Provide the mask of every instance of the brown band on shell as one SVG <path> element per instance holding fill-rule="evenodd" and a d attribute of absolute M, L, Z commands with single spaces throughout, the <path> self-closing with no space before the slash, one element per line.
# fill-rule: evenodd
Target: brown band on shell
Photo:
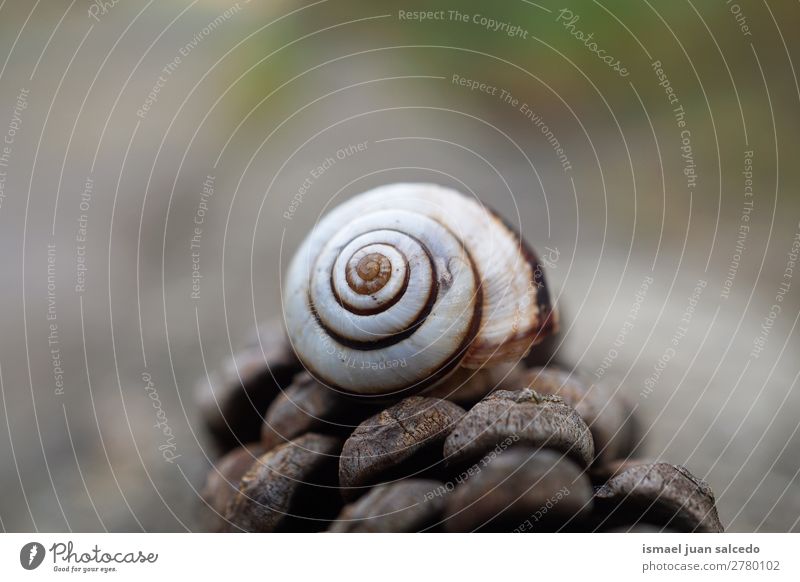
<path fill-rule="evenodd" d="M 342 308 L 356 315 L 372 315 L 386 311 L 400 300 L 407 290 L 411 271 L 407 269 L 405 273 L 403 284 L 396 294 L 390 300 L 371 309 L 358 309 L 344 302 L 337 291 L 334 282 L 334 272 L 330 273 L 330 289 L 335 300 Z M 403 333 L 418 326 L 429 314 L 438 296 L 438 280 L 436 266 L 432 256 L 421 240 L 413 236 L 394 229 L 381 229 L 399 233 L 416 241 L 425 253 L 431 267 L 432 277 L 432 282 L 428 297 L 423 307 L 413 321 Z M 379 346 L 374 345 L 382 340 L 370 342 L 355 342 L 359 344 L 369 345 L 369 348 L 363 348 L 356 345 L 350 345 L 346 341 L 353 341 L 337 334 L 324 325 L 313 308 L 313 303 L 309 289 L 308 301 L 317 320 L 325 331 L 335 339 L 343 344 L 356 349 L 376 349 L 398 342 L 392 341 Z M 352 286 L 350 274 L 348 272 L 347 280 L 352 289 L 362 295 L 371 293 L 361 293 Z M 353 239 L 342 246 L 342 248 L 346 247 Z M 388 277 L 384 282 L 388 282 Z"/>
<path fill-rule="evenodd" d="M 469 260 L 470 266 L 476 278 L 476 288 L 473 318 L 462 342 L 452 355 L 449 360 L 439 366 L 437 370 L 423 379 L 404 389 L 419 391 L 434 386 L 446 378 L 458 368 L 469 349 L 480 328 L 483 312 L 483 286 L 477 275 L 477 269 L 467 248 L 463 249 Z M 434 279 L 434 283 L 438 286 L 438 279 Z M 389 396 L 392 394 L 385 394 L 382 396 Z"/>
<path fill-rule="evenodd" d="M 375 398 L 384 399 L 400 392 L 411 390 L 417 392 L 435 385 L 449 376 L 461 363 L 465 354 L 469 349 L 480 328 L 483 311 L 483 287 L 481 282 L 477 277 L 477 268 L 468 250 L 464 248 L 465 253 L 477 281 L 473 317 L 463 340 L 451 357 L 434 372 L 413 384 L 394 393 L 375 395 Z M 313 307 L 313 303 L 309 294 L 308 299 L 309 309 L 322 329 L 329 333 L 332 338 L 346 346 L 354 349 L 376 349 L 397 342 L 391 342 L 381 345 L 383 342 L 373 342 L 366 348 L 360 343 L 350 341 L 330 331 L 321 320 Z M 365 395 L 352 392 L 347 387 L 326 383 L 310 363 L 297 354 L 305 370 L 321 383 L 346 395 L 364 397 Z M 415 328 L 408 330 L 400 339 L 408 338 L 429 314 L 438 296 L 439 288 L 437 272 L 435 265 L 432 260 L 432 267 L 434 276 L 432 286 L 435 290 L 435 296 L 426 303 L 423 315 L 416 324 Z M 398 338 L 399 334 L 388 338 L 393 340 Z"/>
<path fill-rule="evenodd" d="M 439 289 L 436 289 L 429 297 L 420 313 L 411 325 L 402 331 L 388 337 L 368 342 L 362 342 L 350 339 L 337 333 L 326 326 L 320 318 L 313 305 L 311 298 L 309 296 L 309 307 L 317 322 L 327 335 L 337 342 L 347 347 L 358 350 L 365 351 L 379 349 L 393 345 L 411 336 L 422 323 L 432 310 Z M 434 283 L 433 288 L 439 287 Z"/>
<path fill-rule="evenodd" d="M 346 279 L 351 289 L 362 295 L 369 295 L 381 289 L 388 282 L 392 275 L 392 266 L 391 262 L 385 255 L 373 252 L 363 257 L 355 264 L 352 256 L 346 267 Z"/>
<path fill-rule="evenodd" d="M 403 283 L 394 296 L 390 300 L 378 305 L 371 309 L 360 309 L 345 303 L 341 298 L 335 287 L 333 273 L 330 276 L 330 287 L 334 298 L 341 307 L 354 314 L 362 316 L 369 315 L 373 315 L 387 310 L 399 301 L 403 296 L 407 289 L 410 277 L 410 270 L 406 269 Z M 392 275 L 392 271 L 391 264 L 385 256 L 380 255 L 389 265 L 388 277 L 382 278 L 380 286 L 359 288 L 357 282 L 353 280 L 353 276 L 349 268 L 346 274 L 346 279 L 351 289 L 361 295 L 369 295 L 378 291 L 389 281 Z M 432 259 L 429 253 L 423 248 L 428 256 L 429 262 L 433 265 Z M 406 235 L 410 238 L 415 238 L 409 235 Z M 357 249 L 356 252 L 360 251 L 362 249 Z"/>

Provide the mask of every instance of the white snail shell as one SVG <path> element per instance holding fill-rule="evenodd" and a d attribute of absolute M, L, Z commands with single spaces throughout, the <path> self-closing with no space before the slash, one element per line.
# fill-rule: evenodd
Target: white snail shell
<path fill-rule="evenodd" d="M 284 309 L 289 338 L 300 360 L 318 380 L 342 391 L 362 395 L 395 395 L 405 391 L 418 391 L 439 383 L 460 366 L 472 368 L 519 360 L 535 345 L 556 329 L 557 320 L 537 257 L 499 217 L 476 201 L 454 190 L 431 184 L 402 183 L 379 187 L 348 200 L 324 216 L 298 250 L 289 267 L 284 292 Z"/>

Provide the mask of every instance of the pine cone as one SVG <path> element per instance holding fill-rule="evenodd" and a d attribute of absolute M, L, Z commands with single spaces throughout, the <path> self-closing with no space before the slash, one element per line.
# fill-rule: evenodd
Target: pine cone
<path fill-rule="evenodd" d="M 284 335 L 280 321 L 269 321 L 254 330 L 241 350 L 221 363 L 219 370 L 198 382 L 195 392 L 202 419 L 218 450 L 224 453 L 244 443 L 258 440 L 263 422 L 264 410 L 281 391 L 291 383 L 293 378 L 302 368 Z"/>
<path fill-rule="evenodd" d="M 601 387 L 591 386 L 574 374 L 551 368 L 476 372 L 470 377 L 461 372 L 429 393 L 383 404 L 339 394 L 320 384 L 286 357 L 288 347 L 280 348 L 276 332 L 270 341 L 273 362 L 266 360 L 261 370 L 250 367 L 248 378 L 260 378 L 261 384 L 230 382 L 225 403 L 206 419 L 218 442 L 230 443 L 239 435 L 260 435 L 260 441 L 234 447 L 210 472 L 203 495 L 215 518 L 211 528 L 220 531 L 318 531 L 347 532 L 478 531 L 624 531 L 633 530 L 722 532 L 711 488 L 684 468 L 664 463 L 649 463 L 628 457 L 639 439 L 629 404 Z M 253 405 L 258 399 L 269 401 L 254 428 Z"/>

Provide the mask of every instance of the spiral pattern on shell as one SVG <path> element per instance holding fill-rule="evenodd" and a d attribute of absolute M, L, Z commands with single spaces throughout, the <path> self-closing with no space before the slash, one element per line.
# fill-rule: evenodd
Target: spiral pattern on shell
<path fill-rule="evenodd" d="M 541 268 L 534 253 L 492 211 L 454 190 L 427 184 L 395 184 L 368 191 L 335 208 L 320 221 L 298 251 L 289 268 L 284 292 L 284 306 L 288 333 L 298 357 L 314 376 L 326 384 L 353 394 L 382 395 L 421 390 L 439 382 L 460 366 L 475 368 L 519 358 L 556 328 L 556 319 Z"/>

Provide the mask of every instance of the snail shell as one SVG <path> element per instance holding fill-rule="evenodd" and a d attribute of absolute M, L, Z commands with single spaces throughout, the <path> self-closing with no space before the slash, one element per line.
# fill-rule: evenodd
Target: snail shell
<path fill-rule="evenodd" d="M 459 367 L 475 368 L 518 360 L 556 328 L 557 320 L 537 257 L 499 217 L 474 200 L 454 190 L 430 184 L 402 183 L 379 187 L 348 200 L 324 216 L 303 243 L 290 264 L 284 290 L 284 306 L 288 335 L 300 360 L 318 380 L 342 391 L 360 395 L 396 395 L 402 391 L 419 391 L 440 382 Z"/>

